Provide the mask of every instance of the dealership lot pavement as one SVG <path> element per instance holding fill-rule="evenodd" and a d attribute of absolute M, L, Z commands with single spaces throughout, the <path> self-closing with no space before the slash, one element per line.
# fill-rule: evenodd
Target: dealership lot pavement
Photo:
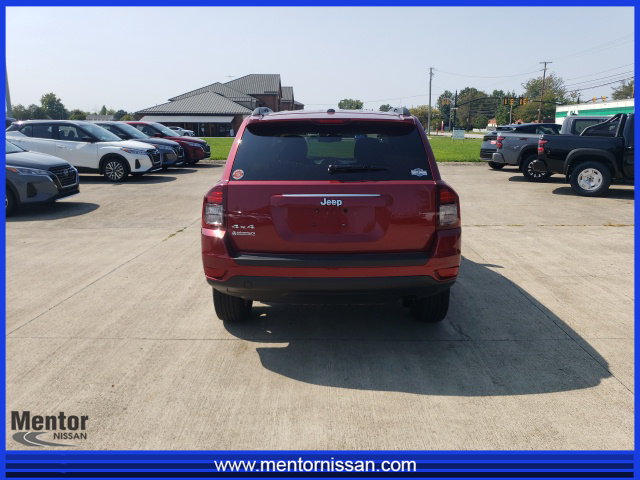
<path fill-rule="evenodd" d="M 7 221 L 7 410 L 28 410 L 34 415 L 89 415 L 87 438 L 74 444 L 87 449 L 633 449 L 633 188 L 615 185 L 607 198 L 578 198 L 558 177 L 545 184 L 527 183 L 515 170 L 491 171 L 483 165 L 443 165 L 441 174 L 461 194 L 464 260 L 446 321 L 436 326 L 417 325 L 401 306 L 310 307 L 257 304 L 250 323 L 226 328 L 214 315 L 210 289 L 202 274 L 199 231 L 202 196 L 221 174 L 221 165 L 203 165 L 113 185 L 89 175 L 81 179 L 81 194 L 42 209 L 26 209 Z M 7 449 L 26 448 L 11 439 L 10 416 L 7 412 Z"/>

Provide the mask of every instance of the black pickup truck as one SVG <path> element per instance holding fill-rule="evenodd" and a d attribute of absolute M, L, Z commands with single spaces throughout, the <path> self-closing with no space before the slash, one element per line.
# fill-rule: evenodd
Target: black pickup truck
<path fill-rule="evenodd" d="M 617 114 L 606 121 L 586 128 L 579 136 L 569 135 L 542 135 L 538 142 L 538 159 L 531 164 L 534 171 L 540 173 L 555 173 L 564 174 L 575 192 L 584 196 L 599 196 L 605 193 L 613 180 L 621 180 L 634 181 L 634 114 Z"/>

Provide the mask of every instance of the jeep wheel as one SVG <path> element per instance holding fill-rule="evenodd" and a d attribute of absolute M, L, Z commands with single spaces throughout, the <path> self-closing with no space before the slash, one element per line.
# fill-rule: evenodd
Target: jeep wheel
<path fill-rule="evenodd" d="M 446 290 L 430 297 L 413 300 L 410 307 L 412 315 L 416 321 L 427 323 L 436 323 L 442 321 L 446 316 L 448 310 L 450 294 L 450 290 L 448 287 Z"/>
<path fill-rule="evenodd" d="M 488 164 L 489 167 L 494 170 L 500 170 L 506 165 L 490 161 Z"/>
<path fill-rule="evenodd" d="M 213 297 L 215 312 L 219 319 L 225 322 L 233 322 L 231 323 L 241 322 L 249 318 L 252 308 L 252 301 L 228 295 L 213 289 Z"/>
<path fill-rule="evenodd" d="M 104 167 L 104 176 L 108 181 L 113 182 L 121 182 L 125 180 L 128 174 L 128 166 L 125 161 L 117 158 L 110 158 L 106 160 Z"/>
<path fill-rule="evenodd" d="M 551 176 L 551 172 L 541 173 L 533 171 L 532 164 L 537 158 L 537 154 L 533 154 L 528 156 L 524 158 L 521 164 L 521 169 L 524 176 L 528 181 L 535 182 L 544 182 Z"/>
<path fill-rule="evenodd" d="M 604 194 L 608 189 L 611 183 L 611 174 L 608 168 L 600 162 L 594 161 L 590 161 L 581 164 L 574 168 L 570 176 L 570 183 L 573 190 L 580 195 L 585 196 L 599 196 Z"/>
<path fill-rule="evenodd" d="M 15 209 L 16 205 L 16 201 L 13 193 L 8 189 L 6 189 L 6 217 L 7 217 L 11 216 Z"/>

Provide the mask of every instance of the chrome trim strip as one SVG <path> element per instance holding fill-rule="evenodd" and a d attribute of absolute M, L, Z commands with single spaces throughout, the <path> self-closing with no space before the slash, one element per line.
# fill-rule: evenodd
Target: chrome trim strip
<path fill-rule="evenodd" d="M 287 197 L 380 197 L 380 194 L 283 194 L 280 196 Z"/>

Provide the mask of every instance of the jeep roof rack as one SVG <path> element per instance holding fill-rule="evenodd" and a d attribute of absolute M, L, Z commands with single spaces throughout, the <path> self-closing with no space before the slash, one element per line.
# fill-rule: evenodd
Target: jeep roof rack
<path fill-rule="evenodd" d="M 411 116 L 411 114 L 408 108 L 406 107 L 395 107 L 388 111 L 391 113 L 397 114 L 398 115 Z"/>
<path fill-rule="evenodd" d="M 264 115 L 268 115 L 274 112 L 269 108 L 267 107 L 259 107 L 255 109 L 254 109 L 252 113 L 252 116 Z"/>

